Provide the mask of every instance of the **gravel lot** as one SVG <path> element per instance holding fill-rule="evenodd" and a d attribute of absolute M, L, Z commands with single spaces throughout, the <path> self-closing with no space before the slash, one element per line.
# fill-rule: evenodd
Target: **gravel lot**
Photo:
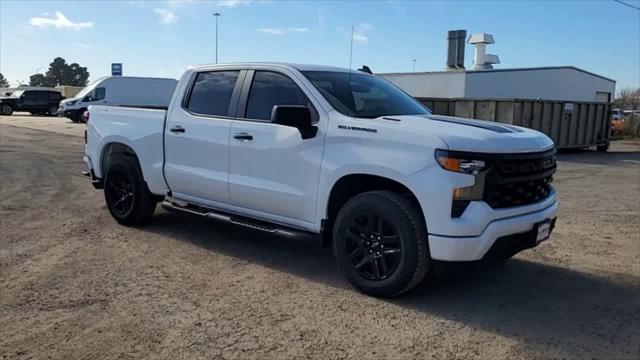
<path fill-rule="evenodd" d="M 104 206 L 102 192 L 94 190 L 81 174 L 82 126 L 61 118 L 0 117 L 0 358 L 5 359 L 34 359 L 45 358 L 80 359 L 315 358 L 330 359 L 497 358 L 640 358 L 640 142 L 623 141 L 614 143 L 609 153 L 586 151 L 560 155 L 555 185 L 562 203 L 556 229 L 550 240 L 500 265 L 472 269 L 431 279 L 412 292 L 393 300 L 378 300 L 352 290 L 336 269 L 330 250 L 309 242 L 293 242 L 187 215 L 171 214 L 159 209 L 151 226 L 133 229 L 117 225 Z"/>

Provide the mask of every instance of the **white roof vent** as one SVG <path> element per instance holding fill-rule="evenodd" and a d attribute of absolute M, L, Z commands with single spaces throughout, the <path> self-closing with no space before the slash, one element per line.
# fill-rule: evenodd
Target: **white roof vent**
<path fill-rule="evenodd" d="M 478 70 L 485 69 L 493 69 L 492 65 L 497 64 L 501 64 L 498 56 L 494 54 L 486 54 L 486 45 L 495 43 L 494 37 L 490 34 L 484 33 L 478 33 L 470 35 L 468 42 L 469 43 L 475 46 L 474 57 L 474 69 Z"/>

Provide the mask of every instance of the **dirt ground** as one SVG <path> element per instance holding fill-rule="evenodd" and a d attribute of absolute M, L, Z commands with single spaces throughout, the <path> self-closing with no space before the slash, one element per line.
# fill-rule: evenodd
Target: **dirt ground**
<path fill-rule="evenodd" d="M 319 358 L 323 359 L 530 358 L 640 358 L 640 142 L 623 141 L 614 143 L 608 153 L 583 151 L 560 155 L 555 184 L 561 203 L 557 226 L 550 240 L 502 264 L 459 272 L 427 281 L 416 290 L 394 300 L 381 300 L 362 295 L 350 287 L 337 270 L 330 250 L 309 242 L 293 242 L 191 216 L 167 213 L 159 208 L 151 225 L 140 228 L 119 227 L 105 209 L 102 192 L 94 190 L 80 172 L 83 147 L 80 126 L 61 119 L 42 119 L 42 124 L 60 122 L 60 127 L 75 126 L 70 135 L 57 133 L 55 124 L 36 131 L 39 119 L 31 118 L 27 127 L 20 127 L 19 117 L 0 119 L 0 359 L 78 359 Z"/>

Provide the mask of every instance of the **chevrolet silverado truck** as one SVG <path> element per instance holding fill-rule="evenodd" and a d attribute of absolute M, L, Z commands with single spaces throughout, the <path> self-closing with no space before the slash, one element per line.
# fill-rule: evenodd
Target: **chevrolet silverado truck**
<path fill-rule="evenodd" d="M 468 262 L 494 257 L 507 258 L 548 238 L 554 226 L 558 205 L 551 182 L 556 168 L 554 143 L 545 135 L 533 130 L 506 124 L 433 115 L 429 109 L 386 80 L 367 73 L 331 67 L 272 63 L 252 63 L 202 66 L 188 69 L 180 80 L 167 110 L 123 107 L 90 106 L 86 115 L 85 154 L 86 172 L 96 188 L 103 188 L 108 211 L 123 226 L 149 223 L 158 202 L 166 209 L 186 212 L 289 237 L 312 235 L 331 245 L 339 268 L 352 285 L 366 294 L 392 298 L 417 286 L 437 261 Z"/>

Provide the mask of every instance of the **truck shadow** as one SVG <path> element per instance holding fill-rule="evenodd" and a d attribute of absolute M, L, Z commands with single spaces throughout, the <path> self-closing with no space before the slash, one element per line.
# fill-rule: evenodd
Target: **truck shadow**
<path fill-rule="evenodd" d="M 549 356 L 561 354 L 577 349 L 597 357 L 609 357 L 614 353 L 599 353 L 595 350 L 615 349 L 616 357 L 637 355 L 640 333 L 640 278 L 632 275 L 606 274 L 595 276 L 552 265 L 542 264 L 517 257 L 504 263 L 490 266 L 474 265 L 467 269 L 430 278 L 417 289 L 398 298 L 382 301 L 514 339 L 526 347 L 530 342 L 552 344 L 555 349 L 549 349 Z M 301 242 L 244 229 L 185 214 L 177 214 L 161 211 L 154 218 L 154 223 L 144 230 L 194 244 L 213 251 L 349 291 L 354 291 L 339 272 L 334 262 L 331 247 L 320 247 L 316 242 Z"/>

